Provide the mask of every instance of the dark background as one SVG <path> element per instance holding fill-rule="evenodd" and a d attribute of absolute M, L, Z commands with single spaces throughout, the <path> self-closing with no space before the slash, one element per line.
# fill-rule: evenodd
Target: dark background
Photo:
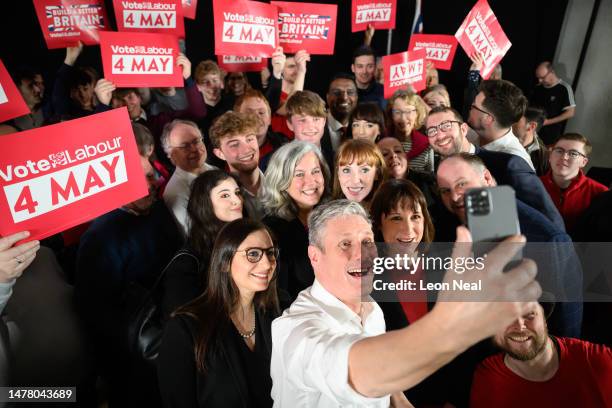
<path fill-rule="evenodd" d="M 503 76 L 527 92 L 535 85 L 534 69 L 540 61 L 553 59 L 568 0 L 488 0 L 512 45 L 502 62 Z M 55 72 L 65 57 L 65 50 L 47 50 L 31 0 L 10 0 L 3 3 L 4 21 L 0 29 L 2 33 L 0 56 L 9 70 L 19 65 L 30 65 L 41 69 L 46 79 L 48 92 Z M 352 51 L 363 42 L 363 32 L 351 33 L 350 17 L 351 9 L 351 0 L 308 0 L 313 3 L 338 3 L 338 20 L 334 56 L 313 56 L 309 66 L 305 87 L 324 95 L 329 80 L 335 72 L 343 71 L 350 72 Z M 454 34 L 476 0 L 423 0 L 424 33 L 439 34 Z M 187 55 L 194 66 L 201 60 L 214 57 L 214 41 L 211 0 L 199 0 L 196 20 L 185 19 Z M 448 86 L 454 106 L 460 106 L 466 77 L 470 62 L 463 50 L 459 49 L 456 54 L 452 71 L 440 71 L 440 82 Z M 396 28 L 393 32 L 391 52 L 395 53 L 407 50 L 414 13 L 415 0 L 397 0 L 398 6 L 396 21 Z M 77 64 L 94 66 L 102 73 L 98 46 L 86 47 Z M 386 52 L 387 30 L 376 32 L 372 44 L 380 55 Z M 107 11 L 112 27 L 116 27 L 111 0 L 106 0 Z"/>

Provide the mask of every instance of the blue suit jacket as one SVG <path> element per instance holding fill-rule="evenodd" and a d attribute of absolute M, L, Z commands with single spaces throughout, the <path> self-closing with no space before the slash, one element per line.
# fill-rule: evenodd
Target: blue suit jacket
<path fill-rule="evenodd" d="M 549 220 L 560 230 L 565 232 L 565 224 L 560 214 L 549 195 L 545 189 L 541 181 L 525 160 L 518 156 L 506 153 L 490 151 L 477 147 L 475 153 L 484 163 L 499 185 L 509 185 L 515 190 L 517 199 L 523 202 L 542 213 Z"/>

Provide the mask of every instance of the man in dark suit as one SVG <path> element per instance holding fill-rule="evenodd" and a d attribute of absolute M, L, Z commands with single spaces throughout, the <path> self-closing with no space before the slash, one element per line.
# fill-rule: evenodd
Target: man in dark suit
<path fill-rule="evenodd" d="M 499 185 L 510 185 L 515 191 L 518 199 L 541 213 L 559 229 L 565 233 L 564 222 L 542 183 L 529 165 L 518 156 L 510 154 L 485 150 L 471 144 L 467 138 L 468 126 L 457 111 L 449 107 L 436 107 L 430 111 L 425 122 L 427 136 L 432 149 L 440 156 L 445 157 L 461 152 L 474 154 L 482 160 L 489 171 Z"/>
<path fill-rule="evenodd" d="M 542 213 L 517 199 L 516 204 L 521 233 L 525 236 L 529 245 L 525 249 L 523 255 L 533 259 L 538 263 L 538 279 L 544 290 L 553 294 L 558 302 L 550 322 L 551 332 L 558 336 L 579 337 L 582 323 L 582 270 L 570 237 L 546 218 Z M 455 216 L 448 214 L 444 220 L 439 218 L 435 221 L 436 235 L 451 243 L 455 238 L 452 233 L 459 223 L 465 224 L 466 220 L 464 204 L 464 192 L 472 188 L 493 187 L 497 184 L 482 160 L 475 155 L 464 153 L 459 153 L 445 158 L 440 164 L 437 173 L 437 178 L 441 198 L 447 210 Z"/>

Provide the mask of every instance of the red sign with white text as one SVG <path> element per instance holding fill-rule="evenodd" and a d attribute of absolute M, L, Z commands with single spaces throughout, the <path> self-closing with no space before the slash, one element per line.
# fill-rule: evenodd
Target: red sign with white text
<path fill-rule="evenodd" d="M 425 68 L 426 60 L 426 52 L 423 48 L 412 52 L 403 52 L 383 57 L 384 78 L 384 97 L 388 98 L 392 96 L 394 92 L 400 89 L 407 89 L 407 85 L 411 85 L 417 93 L 425 88 L 426 82 L 426 72 Z"/>
<path fill-rule="evenodd" d="M 365 31 L 368 25 L 373 25 L 375 29 L 395 29 L 397 0 L 352 0 L 352 11 L 351 15 L 352 27 L 352 32 Z"/>
<path fill-rule="evenodd" d="M 196 16 L 197 0 L 182 0 L 183 14 L 185 18 L 194 19 L 195 19 Z"/>
<path fill-rule="evenodd" d="M 45 39 L 48 49 L 64 48 L 74 46 L 80 41 L 87 45 L 99 44 L 98 31 L 104 31 L 109 29 L 108 20 L 103 0 L 34 0 L 34 4 L 39 23 Z"/>
<path fill-rule="evenodd" d="M 278 6 L 279 46 L 282 46 L 285 53 L 294 53 L 300 50 L 306 50 L 311 54 L 332 55 L 334 51 L 338 5 L 303 3 L 297 3 L 277 1 L 272 1 L 271 4 Z"/>
<path fill-rule="evenodd" d="M 131 33 L 113 32 L 102 32 L 101 36 L 100 45 L 105 80 L 113 81 L 117 87 L 180 87 L 184 86 L 181 67 L 176 65 L 176 61 L 179 51 L 178 37 L 162 34 Z"/>
<path fill-rule="evenodd" d="M 183 38 L 185 37 L 183 7 L 181 0 L 113 0 L 114 8 L 118 31 L 124 31 L 171 34 Z"/>
<path fill-rule="evenodd" d="M 260 57 L 228 56 L 217 56 L 218 66 L 226 72 L 260 72 L 267 67 L 268 59 Z"/>
<path fill-rule="evenodd" d="M 41 239 L 92 219 L 100 215 L 147 195 L 148 191 L 127 109 L 122 108 L 107 112 L 22 132 L 6 135 L 0 138 L 0 151 L 11 151 L 11 154 L 0 155 L 0 235 L 4 236 L 23 230 L 31 231 L 30 239 Z"/>
<path fill-rule="evenodd" d="M 17 87 L 13 81 L 1 60 L 0 61 L 0 123 L 11 119 L 25 115 L 30 113 L 30 109 L 29 109 Z"/>
<path fill-rule="evenodd" d="M 426 51 L 427 60 L 432 62 L 437 69 L 450 70 L 457 47 L 457 41 L 455 37 L 451 35 L 425 34 L 419 34 L 415 33 L 411 35 L 408 50 L 410 52 L 419 49 L 424 48 Z"/>
<path fill-rule="evenodd" d="M 215 55 L 251 56 L 271 57 L 278 43 L 277 18 L 277 7 L 272 5 L 253 1 L 239 1 L 213 0 L 214 27 L 215 33 Z"/>
<path fill-rule="evenodd" d="M 486 0 L 479 0 L 466 17 L 462 24 L 456 32 L 455 36 L 468 56 L 477 51 L 482 53 L 484 61 L 480 74 L 483 79 L 488 79 L 494 68 L 501 60 L 511 46 L 511 42 L 509 41 L 492 10 Z"/>

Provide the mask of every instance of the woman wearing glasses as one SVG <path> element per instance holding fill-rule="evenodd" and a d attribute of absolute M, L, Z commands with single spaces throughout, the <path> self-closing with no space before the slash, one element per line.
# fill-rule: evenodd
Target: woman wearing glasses
<path fill-rule="evenodd" d="M 404 90 L 400 90 L 395 92 L 388 102 L 386 111 L 387 117 L 387 134 L 399 140 L 402 144 L 403 148 L 407 155 L 411 169 L 432 173 L 434 168 L 434 155 L 426 136 L 418 130 L 423 126 L 427 111 L 425 104 L 418 95 Z"/>
<path fill-rule="evenodd" d="M 240 219 L 225 225 L 220 232 L 212 252 L 206 290 L 196 299 L 176 311 L 166 327 L 157 363 L 160 389 L 164 405 L 170 407 L 272 407 L 270 394 L 272 384 L 270 376 L 271 340 L 271 321 L 281 313 L 276 288 L 276 267 L 278 251 L 267 227 L 259 222 L 247 219 Z"/>

